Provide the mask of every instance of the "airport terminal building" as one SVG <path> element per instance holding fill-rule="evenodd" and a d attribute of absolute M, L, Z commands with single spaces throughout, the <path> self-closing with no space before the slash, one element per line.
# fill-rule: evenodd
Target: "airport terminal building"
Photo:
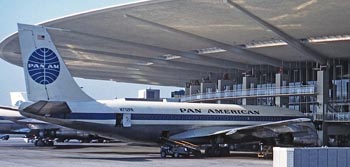
<path fill-rule="evenodd" d="M 322 145 L 335 146 L 350 146 L 350 54 L 350 19 L 350 0 L 330 1 L 310 1 L 306 0 L 290 1 L 275 0 L 257 1 L 233 1 L 189 0 L 174 1 L 164 0 L 153 0 L 106 8 L 52 20 L 42 24 L 47 27 L 52 38 L 73 76 L 84 78 L 143 84 L 184 87 L 186 93 L 173 93 L 182 102 L 253 105 L 264 105 L 289 108 L 303 112 L 313 120 L 318 130 Z M 12 64 L 22 66 L 17 32 L 0 42 L 0 57 Z"/>
<path fill-rule="evenodd" d="M 329 146 L 349 146 L 350 132 L 348 129 L 350 118 L 349 98 L 350 94 L 349 75 L 350 70 L 349 63 L 349 59 L 342 59 L 338 58 L 329 60 L 329 67 L 318 67 L 316 63 L 307 61 L 290 63 L 287 68 L 281 69 L 261 65 L 253 67 L 249 73 L 240 73 L 224 74 L 223 77 L 217 76 L 211 76 L 202 80 L 194 80 L 187 82 L 185 90 L 185 95 L 179 99 L 183 102 L 191 102 L 229 104 L 252 105 L 262 105 L 284 107 L 300 111 L 311 117 L 321 132 L 327 132 L 327 140 Z M 325 127 L 328 130 L 324 131 Z"/>

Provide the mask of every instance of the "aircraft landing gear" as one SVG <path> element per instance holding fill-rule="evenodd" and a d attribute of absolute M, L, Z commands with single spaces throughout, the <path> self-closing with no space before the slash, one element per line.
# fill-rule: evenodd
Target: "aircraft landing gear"
<path fill-rule="evenodd" d="M 211 146 L 207 147 L 205 150 L 205 155 L 211 157 L 225 156 L 229 156 L 230 154 L 230 149 L 228 145 L 224 144 L 224 138 L 219 136 L 214 138 L 211 141 Z"/>
<path fill-rule="evenodd" d="M 231 155 L 230 154 L 230 150 L 229 147 L 221 147 L 218 145 L 216 146 L 207 147 L 205 150 L 205 155 L 211 157 L 227 156 Z"/>
<path fill-rule="evenodd" d="M 257 153 L 258 158 L 267 158 L 267 156 L 270 155 L 268 154 L 272 152 L 272 146 L 268 146 L 264 147 L 266 146 L 261 142 L 260 144 L 259 142 L 260 150 L 258 154 Z"/>
<path fill-rule="evenodd" d="M 34 145 L 39 147 L 43 147 L 47 146 L 51 147 L 54 146 L 54 142 L 52 140 L 46 139 L 37 139 L 34 141 Z"/>
<path fill-rule="evenodd" d="M 79 143 L 90 143 L 91 141 L 91 139 L 84 139 L 79 141 L 81 142 Z"/>

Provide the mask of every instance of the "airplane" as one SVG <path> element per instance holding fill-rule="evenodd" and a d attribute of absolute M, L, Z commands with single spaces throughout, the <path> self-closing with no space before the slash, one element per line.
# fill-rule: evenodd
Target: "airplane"
<path fill-rule="evenodd" d="M 0 134 L 0 140 L 9 140 L 10 136 L 8 135 L 4 135 Z"/>
<path fill-rule="evenodd" d="M 9 120 L 5 118 L 0 114 L 0 132 L 2 134 L 11 134 L 24 133 L 29 132 L 29 128 L 27 126 L 19 124 L 16 124 L 10 120 Z M 0 112 L 1 114 L 1 110 L 2 111 L 0 107 Z"/>
<path fill-rule="evenodd" d="M 17 124 L 13 122 L 13 115 L 9 115 L 7 114 L 12 113 L 13 110 L 17 110 L 17 116 L 21 116 L 18 111 L 18 107 L 20 103 L 20 101 L 24 101 L 23 98 L 23 96 L 17 96 L 20 94 L 16 92 L 17 93 L 10 93 L 11 95 L 11 103 L 14 104 L 10 107 L 5 107 L 7 112 L 5 114 L 3 113 L 4 109 L 4 106 L 0 106 L 0 133 L 5 134 L 21 134 L 28 133 L 30 130 L 28 126 L 21 124 Z M 0 138 L 9 139 L 9 136 L 7 135 L 2 135 Z M 17 101 L 19 102 L 17 106 L 15 106 L 15 104 Z"/>
<path fill-rule="evenodd" d="M 25 97 L 23 92 L 10 92 L 11 102 L 12 106 L 9 107 L 5 106 L 0 106 L 0 132 L 11 134 L 17 133 L 18 134 L 25 134 L 25 141 L 29 143 L 31 141 L 36 146 L 54 146 L 54 140 L 58 142 L 63 142 L 68 140 L 75 139 L 79 140 L 85 143 L 95 140 L 100 141 L 109 139 L 102 138 L 96 135 L 56 125 L 33 119 L 29 119 L 23 116 L 19 113 L 18 106 L 19 105 L 24 102 L 27 101 Z M 7 139 L 9 138 L 8 134 L 0 137 L 1 138 Z"/>
<path fill-rule="evenodd" d="M 10 92 L 11 102 L 12 106 L 0 106 L 0 133 L 11 134 L 26 134 L 30 132 L 31 131 L 28 125 L 15 123 L 18 119 L 16 117 L 24 118 L 20 114 L 18 110 L 19 104 L 24 101 L 24 97 L 21 92 Z M 0 137 L 8 140 L 9 139 L 9 135 L 2 135 L 4 136 Z"/>
<path fill-rule="evenodd" d="M 258 106 L 244 105 L 164 102 L 121 101 L 115 100 L 96 100 L 87 95 L 75 82 L 50 36 L 47 29 L 58 30 L 54 28 L 34 25 L 18 24 L 19 37 L 28 97 L 31 102 L 24 102 L 20 107 L 21 114 L 28 117 L 79 130 L 95 133 L 105 137 L 128 141 L 159 142 L 160 136 L 175 141 L 183 141 L 207 146 L 204 153 L 211 156 L 229 154 L 228 144 L 256 141 L 269 145 L 307 145 L 312 146 L 317 145 L 318 140 L 316 130 L 311 120 L 302 113 L 291 109 L 268 106 Z"/>

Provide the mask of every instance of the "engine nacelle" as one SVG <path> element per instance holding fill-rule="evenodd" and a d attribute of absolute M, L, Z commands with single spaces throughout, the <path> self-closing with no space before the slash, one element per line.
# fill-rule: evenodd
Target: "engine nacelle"
<path fill-rule="evenodd" d="M 301 132 L 303 133 L 294 133 L 293 136 L 293 143 L 299 145 L 307 145 L 316 146 L 318 143 L 318 135 L 313 133 Z"/>
<path fill-rule="evenodd" d="M 85 132 L 72 129 L 64 128 L 60 128 L 62 129 L 35 129 L 31 130 L 31 132 L 27 134 L 27 138 L 31 139 L 36 138 L 42 138 L 54 140 L 52 139 L 58 139 L 58 141 L 63 141 L 67 139 L 75 139 L 85 141 L 90 141 L 96 139 L 105 139 L 96 135 L 90 134 Z"/>
<path fill-rule="evenodd" d="M 318 136 L 316 133 L 308 132 L 300 132 L 298 133 L 290 133 L 280 134 L 278 138 L 279 138 L 279 143 L 283 144 L 294 145 L 301 145 L 305 146 L 307 145 L 312 146 L 316 146 L 318 142 Z"/>
<path fill-rule="evenodd" d="M 91 135 L 91 134 L 80 131 L 75 130 L 71 129 L 61 129 L 57 131 L 56 130 L 56 135 L 54 136 L 58 138 L 75 139 L 86 139 L 94 137 L 94 135 Z"/>

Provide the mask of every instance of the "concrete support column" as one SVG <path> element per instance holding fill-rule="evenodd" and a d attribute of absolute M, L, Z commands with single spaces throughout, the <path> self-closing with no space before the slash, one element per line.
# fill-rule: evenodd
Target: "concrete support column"
<path fill-rule="evenodd" d="M 244 78 L 243 76 L 242 86 L 242 90 L 245 91 L 248 89 L 253 88 L 257 87 L 255 86 L 251 86 L 251 84 L 256 84 L 257 80 L 255 77 L 253 77 L 245 76 Z M 251 97 L 249 98 L 242 98 L 242 105 L 252 105 L 256 104 L 256 99 L 255 97 Z"/>
<path fill-rule="evenodd" d="M 329 95 L 329 91 L 328 78 L 329 78 L 328 73 L 327 71 L 317 71 L 317 81 L 316 85 L 317 97 L 317 104 L 318 102 L 317 110 L 317 114 L 321 114 L 322 116 L 325 112 L 326 113 L 328 102 Z"/>
<path fill-rule="evenodd" d="M 216 92 L 216 85 L 213 83 L 207 83 L 205 82 L 203 83 L 204 82 L 200 83 L 200 92 L 203 93 L 211 93 Z"/>
<path fill-rule="evenodd" d="M 323 146 L 328 146 L 329 135 L 328 134 L 328 124 L 325 122 L 323 122 L 322 125 L 322 129 L 320 130 L 318 130 L 319 144 L 321 144 Z"/>
<path fill-rule="evenodd" d="M 287 75 L 285 74 L 277 73 L 275 76 L 275 82 L 277 90 L 278 91 L 283 91 L 282 89 L 278 89 L 284 86 L 287 86 L 282 84 L 287 81 Z M 289 101 L 288 96 L 276 96 L 275 99 L 275 105 L 279 107 L 288 108 L 288 103 Z"/>
<path fill-rule="evenodd" d="M 233 81 L 229 80 L 218 80 L 217 88 L 219 92 L 222 92 L 228 90 L 232 90 L 233 88 Z M 217 103 L 219 104 L 223 104 L 223 100 L 218 100 Z"/>
<path fill-rule="evenodd" d="M 319 139 L 321 144 L 324 146 L 328 145 L 327 125 L 324 121 L 325 117 L 325 115 L 327 112 L 327 108 L 329 96 L 329 81 L 329 76 L 328 71 L 317 71 L 317 84 L 316 82 L 317 100 L 318 105 L 317 108 L 317 113 L 315 114 L 320 115 L 324 116 L 323 117 L 322 129 L 318 131 Z M 314 119 L 316 116 L 316 115 L 314 115 Z"/>
<path fill-rule="evenodd" d="M 192 95 L 200 93 L 200 85 L 190 85 L 189 92 L 191 93 L 188 95 Z"/>
<path fill-rule="evenodd" d="M 232 90 L 233 88 L 233 81 L 229 80 L 218 80 L 218 91 Z"/>
<path fill-rule="evenodd" d="M 190 87 L 186 87 L 185 90 L 185 95 L 190 95 Z"/>
<path fill-rule="evenodd" d="M 191 83 L 187 82 L 185 84 L 185 96 L 191 95 L 190 94 L 190 87 Z"/>

